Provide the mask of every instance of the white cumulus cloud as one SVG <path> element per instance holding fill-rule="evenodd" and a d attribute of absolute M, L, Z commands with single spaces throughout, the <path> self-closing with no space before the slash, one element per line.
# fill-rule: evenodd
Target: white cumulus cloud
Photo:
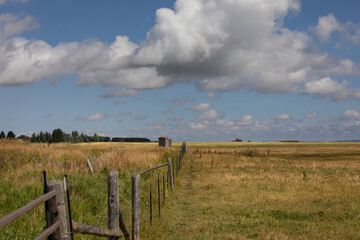
<path fill-rule="evenodd" d="M 206 125 L 203 124 L 199 122 L 191 122 L 190 125 L 191 129 L 198 130 L 202 130 L 206 128 Z"/>
<path fill-rule="evenodd" d="M 112 116 L 106 113 L 97 113 L 88 117 L 80 116 L 75 118 L 75 121 L 97 121 L 104 120 Z"/>
<path fill-rule="evenodd" d="M 306 113 L 305 118 L 313 119 L 317 117 L 318 116 L 318 112 L 312 112 L 314 113 L 307 114 Z"/>
<path fill-rule="evenodd" d="M 312 29 L 320 40 L 323 41 L 329 41 L 331 34 L 336 31 L 341 31 L 343 28 L 339 22 L 338 22 L 333 13 L 331 13 L 328 15 L 323 17 L 319 17 L 318 24 L 318 25 L 313 28 Z"/>
<path fill-rule="evenodd" d="M 347 120 L 356 119 L 354 120 L 360 121 L 360 112 L 358 110 L 354 109 L 348 109 L 350 110 L 346 110 L 341 116 L 340 119 Z"/>
<path fill-rule="evenodd" d="M 245 88 L 264 93 L 297 93 L 298 86 L 304 84 L 304 92 L 321 96 L 328 94 L 337 99 L 347 99 L 322 89 L 312 90 L 316 84 L 306 82 L 313 76 L 359 74 L 359 66 L 348 59 L 337 59 L 313 49 L 311 36 L 305 32 L 293 31 L 284 27 L 283 20 L 289 13 L 300 11 L 300 0 L 206 0 L 177 0 L 173 9 L 161 8 L 156 11 L 156 22 L 140 45 L 133 43 L 127 36 L 116 36 L 115 41 L 109 44 L 97 40 L 63 43 L 53 46 L 41 40 L 30 40 L 17 36 L 23 32 L 39 27 L 33 17 L 29 16 L 22 18 L 6 14 L 0 15 L 0 86 L 17 86 L 55 78 L 65 74 L 78 74 L 78 84 L 84 86 L 91 85 L 116 86 L 120 89 L 105 93 L 102 97 L 112 97 L 136 94 L 123 91 L 125 89 L 139 90 L 165 87 L 175 83 L 193 81 L 200 91 L 227 91 Z M 328 39 L 332 32 L 339 31 L 340 27 L 333 14 L 320 19 L 314 31 L 324 40 Z M 177 107 L 189 99 L 178 99 L 173 105 Z M 352 97 L 360 95 L 358 91 L 347 96 Z M 356 34 L 352 34 L 353 42 L 357 39 Z M 346 87 L 341 83 L 339 87 Z M 335 24 L 332 28 L 329 23 Z"/>
<path fill-rule="evenodd" d="M 274 118 L 274 120 L 278 120 L 282 121 L 287 120 L 292 120 L 292 117 L 288 114 L 281 114 L 277 116 Z"/>
<path fill-rule="evenodd" d="M 211 104 L 209 103 L 199 103 L 201 104 L 188 108 L 188 110 L 193 111 L 205 111 L 210 109 L 211 108 Z"/>
<path fill-rule="evenodd" d="M 305 83 L 303 88 L 302 91 L 303 94 L 311 94 L 321 98 L 328 96 L 330 96 L 334 101 L 338 101 L 339 102 L 344 101 L 350 98 L 358 98 L 360 97 L 359 93 L 359 89 L 349 89 L 346 87 L 350 84 L 346 81 L 342 81 L 344 82 L 340 83 L 328 77 L 320 79 Z"/>
<path fill-rule="evenodd" d="M 196 119 L 203 120 L 217 119 L 219 116 L 218 112 L 214 109 L 211 109 L 204 112 L 204 113 L 197 117 L 199 118 Z"/>

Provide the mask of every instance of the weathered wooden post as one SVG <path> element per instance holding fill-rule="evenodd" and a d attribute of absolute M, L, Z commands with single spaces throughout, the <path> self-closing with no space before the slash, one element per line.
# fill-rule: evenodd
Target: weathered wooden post
<path fill-rule="evenodd" d="M 163 174 L 163 202 L 165 206 L 165 197 L 166 193 L 165 186 L 165 180 L 164 171 Z"/>
<path fill-rule="evenodd" d="M 132 240 L 139 240 L 140 238 L 140 174 L 136 174 L 132 175 Z"/>
<path fill-rule="evenodd" d="M 108 229 L 113 230 L 119 230 L 119 211 L 120 209 L 119 204 L 118 181 L 118 173 L 117 171 L 113 171 L 109 173 L 108 178 Z M 114 239 L 119 239 L 118 237 L 114 238 L 109 236 L 109 240 Z"/>
<path fill-rule="evenodd" d="M 64 175 L 63 179 L 64 187 L 66 202 L 67 215 L 68 219 L 68 224 L 70 235 L 71 240 L 75 239 L 74 238 L 73 229 L 72 221 L 71 210 L 71 203 L 69 190 L 68 177 L 67 175 Z"/>
<path fill-rule="evenodd" d="M 70 235 L 68 230 L 66 214 L 66 210 L 65 206 L 64 197 L 63 185 L 61 181 L 57 180 L 52 180 L 48 185 L 48 191 L 56 190 L 56 196 L 58 211 L 58 216 L 57 216 L 60 223 L 60 228 L 61 236 L 61 240 L 65 240 L 70 240 Z M 51 205 L 54 203 L 50 201 L 50 208 L 51 210 L 54 206 Z M 52 217 L 51 222 L 52 225 L 55 221 L 54 217 Z M 57 235 L 52 238 L 54 239 L 60 240 L 60 239 L 57 239 Z"/>
<path fill-rule="evenodd" d="M 152 227 L 152 186 L 150 183 L 149 197 L 149 201 L 150 205 L 149 204 L 150 209 L 149 207 L 150 215 L 150 224 Z"/>
<path fill-rule="evenodd" d="M 172 190 L 173 188 L 173 183 L 172 168 L 171 160 L 172 159 L 168 158 L 168 173 L 170 184 Z"/>
<path fill-rule="evenodd" d="M 160 195 L 161 197 L 160 188 L 160 175 L 158 172 L 158 203 L 159 217 L 161 216 L 161 204 Z"/>
<path fill-rule="evenodd" d="M 94 172 L 89 159 L 86 159 L 86 160 L 90 173 L 93 174 Z"/>

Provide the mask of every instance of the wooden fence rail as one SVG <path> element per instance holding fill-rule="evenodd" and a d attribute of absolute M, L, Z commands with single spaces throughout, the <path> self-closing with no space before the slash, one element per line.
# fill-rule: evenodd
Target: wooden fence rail
<path fill-rule="evenodd" d="M 52 206 L 51 212 L 53 216 L 51 217 L 55 220 L 54 221 L 50 227 L 48 228 L 38 236 L 34 239 L 39 240 L 45 239 L 53 233 L 56 232 L 57 238 L 57 239 L 61 239 L 60 224 L 58 217 L 57 198 L 57 193 L 54 189 L 46 194 L 36 199 L 15 211 L 4 217 L 0 219 L 0 228 L 4 227 L 5 226 L 38 206 L 51 199 L 52 201 L 51 207 Z"/>

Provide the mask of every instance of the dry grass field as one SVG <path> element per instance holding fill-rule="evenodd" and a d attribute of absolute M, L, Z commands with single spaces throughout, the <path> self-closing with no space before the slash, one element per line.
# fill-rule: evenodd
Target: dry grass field
<path fill-rule="evenodd" d="M 141 223 L 141 239 L 360 239 L 360 143 L 189 143 L 189 151 L 185 156 L 181 170 L 175 181 L 174 191 L 169 195 L 160 217 L 154 217 L 153 227 L 147 221 Z M 24 142 L 0 141 L 0 217 L 4 216 L 41 195 L 42 191 L 41 170 L 47 170 L 49 180 L 61 179 L 63 174 L 69 174 L 74 220 L 90 224 L 96 224 L 105 219 L 102 226 L 106 227 L 106 178 L 109 171 L 118 169 L 120 186 L 130 186 L 131 174 L 164 162 L 171 152 L 178 152 L 180 144 L 170 149 L 159 148 L 156 144 L 97 143 L 87 144 L 32 144 Z M 45 223 L 43 208 L 39 207 L 22 218 L 0 230 L 0 239 L 31 239 L 43 230 Z M 131 196 L 130 188 L 124 187 L 120 192 L 120 201 L 127 221 L 130 222 Z M 85 162 L 88 157 L 93 164 L 96 174 L 90 175 Z M 74 239 L 101 239 L 99 238 L 76 235 Z M 143 206 L 142 217 L 146 217 L 147 207 Z M 142 199 L 146 202 L 147 192 L 144 188 Z M 142 183 L 151 182 L 151 177 L 145 177 Z M 88 193 L 95 193 L 84 198 Z"/>
<path fill-rule="evenodd" d="M 144 233 L 144 239 L 360 239 L 360 144 L 356 143 L 189 143 L 190 150 L 184 161 L 183 169 L 174 193 L 168 202 L 166 211 L 150 231 Z"/>

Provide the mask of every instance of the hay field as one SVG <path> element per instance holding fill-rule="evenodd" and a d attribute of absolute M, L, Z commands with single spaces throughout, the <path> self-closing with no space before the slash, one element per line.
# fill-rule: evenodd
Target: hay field
<path fill-rule="evenodd" d="M 160 218 L 154 217 L 153 227 L 147 221 L 141 224 L 141 239 L 360 239 L 360 143 L 189 143 L 189 151 L 183 160 L 182 169 L 176 179 L 174 191 L 169 196 Z M 107 201 L 106 188 L 108 171 L 119 170 L 119 185 L 130 186 L 132 173 L 163 163 L 166 158 L 180 149 L 180 143 L 169 149 L 160 148 L 154 143 L 139 144 L 121 143 L 59 144 L 33 144 L 25 142 L 1 140 L 0 145 L 0 217 L 4 216 L 34 199 L 42 194 L 41 170 L 47 170 L 48 180 L 61 179 L 64 174 L 68 174 L 72 198 L 73 220 L 93 225 L 105 220 L 100 226 L 106 227 Z M 43 207 L 39 207 L 27 215 L 4 228 L 0 229 L 0 239 L 32 239 L 43 230 L 45 223 Z M 130 223 L 131 191 L 128 187 L 120 190 L 120 200 L 126 221 Z M 88 157 L 93 164 L 95 175 L 90 175 L 85 162 Z M 74 239 L 101 239 L 94 237 L 76 235 Z M 142 183 L 152 180 L 148 177 Z M 141 214 L 146 214 L 145 207 Z"/>
<path fill-rule="evenodd" d="M 189 143 L 190 151 L 184 160 L 183 170 L 173 195 L 167 206 L 167 210 L 149 232 L 144 233 L 144 239 L 305 239 L 360 239 L 360 143 Z"/>

